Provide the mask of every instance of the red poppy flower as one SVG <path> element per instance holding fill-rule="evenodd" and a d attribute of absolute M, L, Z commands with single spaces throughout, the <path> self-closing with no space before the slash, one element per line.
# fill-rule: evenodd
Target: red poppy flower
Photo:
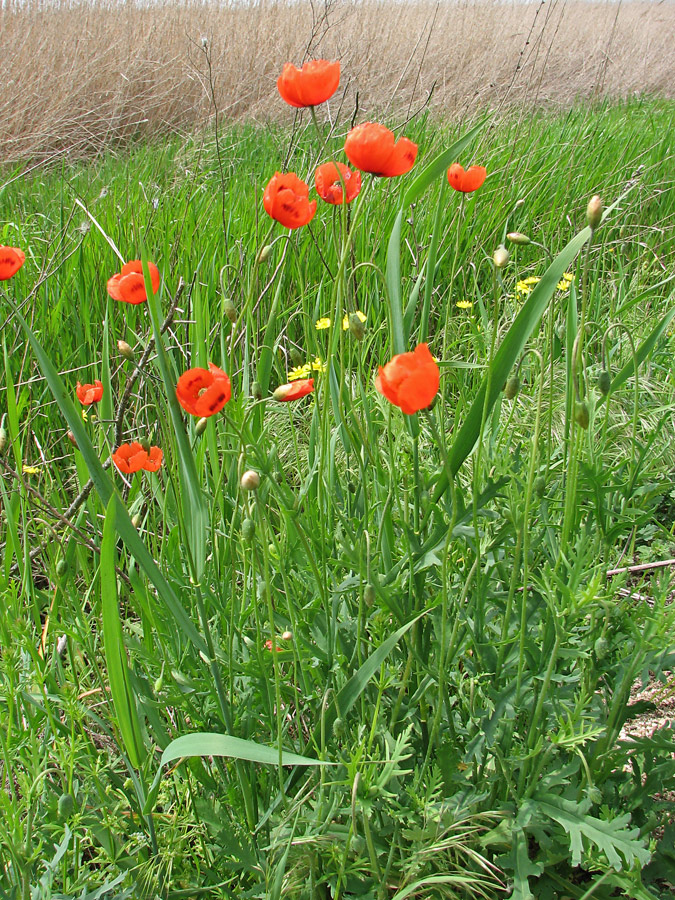
<path fill-rule="evenodd" d="M 94 384 L 81 384 L 78 380 L 76 388 L 76 395 L 79 400 L 84 406 L 88 406 L 101 400 L 103 393 L 103 386 L 101 380 L 96 380 Z"/>
<path fill-rule="evenodd" d="M 142 265 L 141 260 L 134 260 L 123 265 L 121 272 L 109 279 L 107 283 L 107 289 L 110 296 L 116 300 L 136 305 L 147 301 Z M 159 289 L 160 277 L 157 266 L 149 261 L 148 266 L 151 279 L 153 294 Z"/>
<path fill-rule="evenodd" d="M 277 86 L 282 99 L 290 105 L 297 108 L 314 106 L 324 102 L 330 98 L 338 88 L 340 76 L 340 63 L 323 60 L 312 60 L 304 63 L 301 69 L 296 68 L 292 63 L 286 63 L 283 68 L 281 76 L 277 79 Z"/>
<path fill-rule="evenodd" d="M 189 414 L 202 418 L 208 417 L 220 411 L 231 398 L 231 382 L 226 373 L 210 362 L 209 369 L 197 368 L 190 369 L 181 375 L 178 381 L 176 389 L 176 395 L 180 404 Z"/>
<path fill-rule="evenodd" d="M 129 444 L 122 444 L 112 455 L 112 459 L 116 467 L 124 474 L 131 474 L 145 468 L 148 459 L 148 455 L 139 442 L 134 442 Z"/>
<path fill-rule="evenodd" d="M 279 386 L 273 393 L 273 398 L 278 401 L 291 401 L 299 399 L 314 391 L 314 378 L 304 379 L 299 380 Z"/>
<path fill-rule="evenodd" d="M 143 466 L 144 471 L 157 472 L 162 465 L 163 457 L 163 451 L 157 446 L 153 445 L 147 455 L 147 459 Z"/>
<path fill-rule="evenodd" d="M 360 170 L 384 177 L 395 177 L 406 173 L 414 166 L 418 148 L 416 144 L 403 136 L 395 143 L 394 133 L 382 125 L 374 123 L 365 123 L 355 127 L 348 133 L 345 143 L 344 150 L 351 163 Z"/>
<path fill-rule="evenodd" d="M 394 356 L 384 368 L 380 367 L 375 382 L 376 389 L 393 404 L 399 407 L 403 413 L 410 415 L 429 406 L 439 389 L 440 375 L 438 366 L 425 343 L 418 345 L 414 351 Z"/>
<path fill-rule="evenodd" d="M 342 181 L 346 187 L 346 203 L 350 202 L 359 194 L 361 187 L 361 176 L 359 171 L 353 172 L 344 164 L 337 162 L 329 162 L 323 164 L 316 169 L 315 176 L 315 186 L 320 197 L 325 201 L 338 206 L 344 202 Z"/>
<path fill-rule="evenodd" d="M 482 186 L 486 178 L 487 172 L 485 167 L 479 166 L 472 166 L 465 171 L 461 164 L 455 163 L 448 168 L 447 175 L 448 181 L 451 187 L 458 191 L 465 193 L 473 192 Z"/>
<path fill-rule="evenodd" d="M 21 268 L 25 261 L 25 253 L 18 248 L 6 246 L 0 246 L 0 281 L 7 280 L 14 276 L 19 269 Z"/>
<path fill-rule="evenodd" d="M 308 185 L 296 176 L 295 172 L 283 174 L 276 172 L 266 187 L 263 198 L 264 208 L 270 216 L 284 226 L 290 229 L 301 227 L 309 223 L 315 214 L 317 203 L 308 199 L 309 191 Z"/>

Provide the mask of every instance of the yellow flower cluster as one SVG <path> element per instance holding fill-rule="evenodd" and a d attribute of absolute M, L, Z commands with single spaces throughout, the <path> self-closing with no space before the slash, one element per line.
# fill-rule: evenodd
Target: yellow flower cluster
<path fill-rule="evenodd" d="M 541 280 L 540 277 L 534 276 L 530 276 L 517 282 L 516 286 L 516 290 L 518 294 L 526 295 L 530 293 L 535 285 Z"/>
<path fill-rule="evenodd" d="M 571 284 L 575 276 L 571 273 L 565 272 L 560 280 L 557 285 L 558 290 L 563 291 L 569 290 Z"/>
<path fill-rule="evenodd" d="M 469 300 L 461 300 L 456 302 L 456 308 L 464 310 L 473 308 L 473 302 Z"/>
<path fill-rule="evenodd" d="M 291 382 L 297 380 L 306 379 L 311 377 L 313 373 L 324 373 L 327 368 L 327 363 L 323 361 L 317 356 L 313 361 L 304 363 L 303 365 L 292 368 L 288 374 L 288 381 Z"/>
<path fill-rule="evenodd" d="M 325 330 L 331 327 L 332 323 L 330 317 L 320 317 L 315 323 L 316 330 Z M 349 328 L 349 314 L 345 314 L 342 321 L 342 329 L 346 332 Z M 362 323 L 366 322 L 366 316 L 362 311 L 358 310 L 356 314 L 359 319 Z"/>

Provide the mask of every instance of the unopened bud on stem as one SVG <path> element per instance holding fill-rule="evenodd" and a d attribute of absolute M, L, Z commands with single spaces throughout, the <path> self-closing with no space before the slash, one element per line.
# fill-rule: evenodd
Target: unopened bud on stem
<path fill-rule="evenodd" d="M 507 264 L 509 260 L 509 253 L 507 249 L 501 244 L 494 252 L 493 257 L 493 261 L 496 268 L 500 269 L 504 268 Z"/>
<path fill-rule="evenodd" d="M 223 303 L 223 310 L 225 315 L 229 321 L 233 324 L 235 324 L 237 320 L 237 315 L 236 310 L 234 304 L 230 298 L 226 298 Z"/>
<path fill-rule="evenodd" d="M 240 484 L 241 488 L 245 491 L 256 491 L 260 485 L 260 474 L 254 470 L 247 470 L 241 475 Z"/>
<path fill-rule="evenodd" d="M 603 208 L 601 199 L 598 195 L 594 195 L 588 202 L 587 211 L 587 218 L 588 224 L 592 230 L 595 230 L 601 222 Z"/>
<path fill-rule="evenodd" d="M 272 245 L 264 245 L 259 252 L 257 260 L 258 264 L 261 264 L 267 261 L 272 251 Z"/>
<path fill-rule="evenodd" d="M 119 340 L 117 343 L 118 349 L 121 355 L 126 359 L 130 361 L 134 360 L 134 353 L 131 347 L 127 342 L 123 340 Z"/>
<path fill-rule="evenodd" d="M 199 419 L 196 423 L 195 428 L 195 432 L 197 436 L 201 436 L 204 432 L 207 426 L 208 422 L 208 418 L 204 417 Z"/>
<path fill-rule="evenodd" d="M 518 232 L 509 232 L 506 236 L 509 241 L 517 245 L 527 245 L 531 243 L 531 239 L 526 235 L 522 233 Z"/>

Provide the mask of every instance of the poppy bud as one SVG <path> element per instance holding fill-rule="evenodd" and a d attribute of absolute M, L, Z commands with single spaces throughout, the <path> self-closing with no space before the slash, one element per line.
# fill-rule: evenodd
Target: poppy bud
<path fill-rule="evenodd" d="M 517 201 L 516 202 L 514 206 L 514 210 L 516 210 L 522 207 L 525 203 L 525 199 L 522 198 Z"/>
<path fill-rule="evenodd" d="M 132 524 L 134 528 L 138 529 L 140 525 L 142 520 L 142 516 L 141 515 L 137 513 L 132 518 Z"/>
<path fill-rule="evenodd" d="M 600 372 L 598 377 L 597 382 L 598 389 L 603 396 L 607 396 L 609 394 L 611 386 L 611 376 L 609 372 L 605 370 Z"/>
<path fill-rule="evenodd" d="M 290 351 L 290 357 L 293 367 L 299 367 L 303 364 L 304 360 L 303 355 L 293 346 Z"/>
<path fill-rule="evenodd" d="M 517 245 L 527 245 L 531 243 L 531 239 L 526 235 L 522 233 L 518 232 L 509 232 L 506 236 L 509 241 Z"/>
<path fill-rule="evenodd" d="M 333 732 L 336 738 L 340 738 L 344 735 L 345 731 L 345 727 L 344 718 L 338 717 L 334 720 L 333 727 Z"/>
<path fill-rule="evenodd" d="M 4 453 L 7 443 L 7 434 L 6 430 L 4 426 L 0 426 L 0 454 Z"/>
<path fill-rule="evenodd" d="M 288 630 L 287 630 L 283 632 L 282 636 L 282 640 L 287 641 L 288 641 L 292 640 L 293 636 L 292 632 Z"/>
<path fill-rule="evenodd" d="M 154 686 L 154 691 L 156 695 L 162 690 L 164 677 L 164 671 L 163 667 L 161 673 L 155 681 Z"/>
<path fill-rule="evenodd" d="M 75 803 L 74 799 L 70 793 L 64 793 L 59 797 L 58 804 L 58 816 L 61 821 L 64 821 L 70 818 L 75 809 Z"/>
<path fill-rule="evenodd" d="M 272 250 L 272 245 L 265 245 L 260 249 L 257 259 L 257 263 L 261 264 L 267 261 L 271 254 Z"/>
<path fill-rule="evenodd" d="M 67 435 L 67 436 L 69 440 L 73 445 L 73 446 L 77 447 L 77 444 L 75 436 L 73 432 L 68 430 Z"/>
<path fill-rule="evenodd" d="M 603 799 L 603 793 L 597 786 L 593 785 L 588 788 L 587 792 L 587 796 L 591 803 L 598 805 L 602 803 Z"/>
<path fill-rule="evenodd" d="M 533 487 L 535 492 L 540 498 L 544 495 L 546 488 L 546 478 L 542 475 L 540 475 L 535 478 Z"/>
<path fill-rule="evenodd" d="M 208 418 L 204 417 L 199 419 L 196 423 L 195 428 L 195 432 L 197 436 L 201 436 L 204 432 L 208 423 Z"/>
<path fill-rule="evenodd" d="M 235 324 L 237 320 L 237 315 L 236 310 L 234 304 L 230 298 L 226 298 L 223 303 L 223 310 L 226 317 L 232 324 Z"/>
<path fill-rule="evenodd" d="M 504 245 L 500 245 L 494 252 L 493 257 L 493 261 L 496 268 L 500 269 L 505 267 L 509 260 L 509 253 Z"/>
<path fill-rule="evenodd" d="M 588 407 L 586 403 L 582 401 L 582 402 L 576 404 L 574 416 L 576 423 L 584 430 L 588 429 L 590 420 Z"/>
<path fill-rule="evenodd" d="M 515 374 L 507 380 L 504 390 L 506 398 L 510 400 L 514 399 L 520 390 L 520 380 L 518 375 Z"/>
<path fill-rule="evenodd" d="M 253 381 L 251 388 L 251 394 L 254 400 L 261 401 L 263 396 L 261 385 L 258 381 Z"/>
<path fill-rule="evenodd" d="M 123 340 L 119 340 L 117 343 L 118 349 L 121 355 L 126 359 L 130 361 L 134 360 L 134 353 L 131 347 L 127 342 Z"/>
<path fill-rule="evenodd" d="M 603 208 L 601 199 L 598 195 L 594 195 L 588 202 L 587 211 L 587 218 L 588 224 L 592 230 L 595 230 L 600 223 L 602 218 L 602 212 Z"/>
<path fill-rule="evenodd" d="M 253 539 L 255 532 L 255 524 L 254 520 L 250 518 L 245 518 L 242 523 L 242 527 L 241 531 L 242 537 L 245 541 L 250 541 Z"/>
<path fill-rule="evenodd" d="M 151 448 L 151 443 L 148 437 L 146 436 L 141 438 L 139 442 L 146 453 L 149 453 Z"/>
<path fill-rule="evenodd" d="M 62 577 L 67 572 L 68 566 L 66 559 L 60 559 L 56 567 L 56 572 L 59 577 Z"/>
<path fill-rule="evenodd" d="M 598 660 L 600 660 L 606 655 L 609 648 L 609 643 L 605 637 L 601 636 L 595 641 L 594 646 L 595 653 Z"/>
<path fill-rule="evenodd" d="M 370 608 L 374 605 L 376 594 L 374 587 L 371 583 L 365 585 L 363 597 L 364 597 L 364 601 L 367 607 Z"/>
<path fill-rule="evenodd" d="M 349 330 L 356 340 L 362 340 L 365 334 L 365 326 L 361 319 L 357 313 L 351 313 L 349 316 Z"/>
<path fill-rule="evenodd" d="M 241 475 L 240 484 L 241 488 L 245 491 L 256 491 L 260 485 L 260 474 L 254 470 L 247 470 Z"/>

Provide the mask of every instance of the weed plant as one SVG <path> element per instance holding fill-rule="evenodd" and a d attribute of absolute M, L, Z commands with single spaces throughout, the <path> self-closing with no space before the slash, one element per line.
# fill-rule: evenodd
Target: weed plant
<path fill-rule="evenodd" d="M 306 175 L 339 151 L 346 126 L 329 129 L 320 114 L 295 131 L 242 127 L 211 137 L 146 146 L 92 165 L 5 172 L 0 201 L 0 243 L 26 249 L 26 264 L 0 290 L 3 321 L 0 718 L 0 888 L 10 898 L 242 897 L 343 898 L 665 898 L 673 896 L 673 729 L 628 741 L 621 728 L 650 705 L 630 700 L 633 686 L 666 677 L 675 664 L 669 571 L 606 573 L 673 554 L 673 190 L 672 104 L 644 101 L 521 119 L 469 122 L 453 133 L 424 118 L 405 129 L 421 148 L 413 171 L 392 180 L 363 175 L 363 191 L 350 206 L 321 207 L 308 225 L 290 232 L 266 217 L 261 194 L 276 169 Z M 431 408 L 407 415 L 374 389 L 378 367 L 425 341 L 439 361 L 440 389 Z M 179 409 L 174 389 L 182 372 L 211 362 L 228 373 L 233 395 L 222 411 L 201 421 Z M 133 306 L 111 299 L 105 282 L 133 258 L 143 259 L 148 302 Z M 164 451 L 159 471 L 123 475 L 109 460 L 120 444 L 146 440 Z M 489 179 L 463 198 L 448 186 L 444 171 L 454 162 L 486 165 Z M 271 396 L 296 370 L 315 379 L 312 393 L 280 404 Z M 101 402 L 82 408 L 74 387 L 101 379 Z M 589 228 L 585 208 L 594 193 L 604 197 L 604 220 Z M 151 293 L 147 261 L 158 264 L 162 287 Z M 342 318 L 359 310 L 366 319 L 343 330 Z"/>

